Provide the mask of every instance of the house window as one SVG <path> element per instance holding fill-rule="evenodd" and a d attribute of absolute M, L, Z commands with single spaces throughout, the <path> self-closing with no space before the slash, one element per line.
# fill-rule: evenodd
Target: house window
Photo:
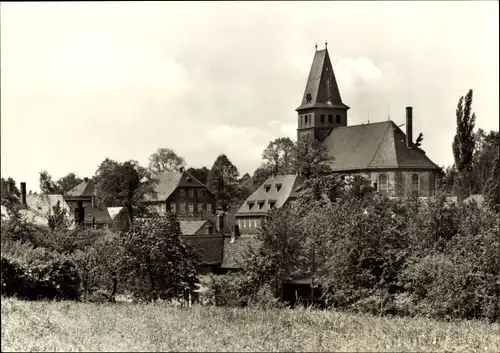
<path fill-rule="evenodd" d="M 264 205 L 264 201 L 259 201 L 258 204 L 258 208 L 261 209 L 262 209 L 263 205 Z"/>
<path fill-rule="evenodd" d="M 188 204 L 189 213 L 192 214 L 194 213 L 194 205 L 192 204 Z"/>
<path fill-rule="evenodd" d="M 242 219 L 238 219 L 238 225 L 241 229 L 243 225 Z"/>
<path fill-rule="evenodd" d="M 185 191 L 182 187 L 180 190 L 180 196 L 183 197 L 185 196 Z"/>
<path fill-rule="evenodd" d="M 211 204 L 207 204 L 207 213 L 211 213 L 212 211 L 212 205 Z"/>
<path fill-rule="evenodd" d="M 209 226 L 207 230 L 209 235 L 212 235 L 213 233 L 213 227 L 211 226 Z"/>
<path fill-rule="evenodd" d="M 379 191 L 382 193 L 387 193 L 388 184 L 387 175 L 385 174 L 380 174 L 379 177 Z"/>
<path fill-rule="evenodd" d="M 274 208 L 276 201 L 272 200 L 269 200 L 270 209 Z"/>
<path fill-rule="evenodd" d="M 205 190 L 203 189 L 198 189 L 198 196 L 199 198 L 203 198 L 205 195 Z"/>
<path fill-rule="evenodd" d="M 419 178 L 418 174 L 412 174 L 412 176 L 411 180 L 412 184 L 411 191 L 412 197 L 418 197 L 419 195 Z"/>
<path fill-rule="evenodd" d="M 256 227 L 260 227 L 261 226 L 261 222 L 260 219 L 256 219 Z"/>
<path fill-rule="evenodd" d="M 267 184 L 266 183 L 265 188 L 266 194 L 270 189 L 271 185 Z"/>
<path fill-rule="evenodd" d="M 325 115 L 323 114 L 321 114 L 320 119 L 321 124 L 325 124 Z"/>
<path fill-rule="evenodd" d="M 336 115 L 336 123 L 339 124 L 341 123 L 341 115 Z"/>
<path fill-rule="evenodd" d="M 176 205 L 175 203 L 171 203 L 170 205 L 171 207 L 171 212 L 175 214 L 176 212 Z"/>
<path fill-rule="evenodd" d="M 194 189 L 190 188 L 189 191 L 189 197 L 194 197 Z"/>
<path fill-rule="evenodd" d="M 333 123 L 333 115 L 328 115 L 328 123 L 331 124 Z"/>
<path fill-rule="evenodd" d="M 200 213 L 203 212 L 203 203 L 198 203 L 198 210 Z"/>
<path fill-rule="evenodd" d="M 283 184 L 276 184 L 276 189 L 278 193 L 280 189 L 281 189 L 282 185 Z"/>
<path fill-rule="evenodd" d="M 185 213 L 185 205 L 184 203 L 180 203 L 180 211 L 181 213 Z"/>
<path fill-rule="evenodd" d="M 243 227 L 246 228 L 247 226 L 247 220 L 245 217 L 243 220 Z"/>

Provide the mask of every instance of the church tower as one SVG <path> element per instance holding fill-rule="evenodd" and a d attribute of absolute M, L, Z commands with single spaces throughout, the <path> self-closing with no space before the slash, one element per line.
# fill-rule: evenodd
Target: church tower
<path fill-rule="evenodd" d="M 328 53 L 327 46 L 325 42 L 325 50 L 316 50 L 301 104 L 296 110 L 298 114 L 298 124 L 297 135 L 298 139 L 305 134 L 312 134 L 318 141 L 323 141 L 326 136 L 333 128 L 338 127 L 347 126 L 347 110 L 350 108 L 342 102 L 338 86 Z"/>

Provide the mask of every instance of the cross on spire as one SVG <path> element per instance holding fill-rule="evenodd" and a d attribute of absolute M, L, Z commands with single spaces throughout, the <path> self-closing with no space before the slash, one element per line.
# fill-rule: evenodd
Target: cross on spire
<path fill-rule="evenodd" d="M 318 44 L 316 42 L 315 45 L 315 51 L 317 51 Z"/>
<path fill-rule="evenodd" d="M 327 49 L 327 45 L 328 45 L 327 41 L 325 41 L 325 49 Z"/>

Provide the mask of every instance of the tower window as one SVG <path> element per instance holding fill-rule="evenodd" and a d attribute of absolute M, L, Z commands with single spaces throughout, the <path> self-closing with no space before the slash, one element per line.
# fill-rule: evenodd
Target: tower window
<path fill-rule="evenodd" d="M 379 192 L 384 193 L 384 194 L 387 193 L 388 187 L 388 182 L 387 175 L 385 174 L 380 174 L 379 177 Z"/>
<path fill-rule="evenodd" d="M 305 123 L 307 126 L 308 122 L 309 115 L 306 115 L 305 118 Z"/>
<path fill-rule="evenodd" d="M 321 114 L 320 118 L 321 124 L 324 124 L 325 122 L 325 115 L 323 114 Z"/>
<path fill-rule="evenodd" d="M 309 93 L 307 93 L 306 98 L 306 103 L 310 103 L 312 99 L 311 94 Z"/>
<path fill-rule="evenodd" d="M 336 115 L 336 123 L 339 124 L 341 123 L 341 115 Z"/>
<path fill-rule="evenodd" d="M 328 115 L 328 123 L 332 124 L 333 122 L 333 115 Z"/>

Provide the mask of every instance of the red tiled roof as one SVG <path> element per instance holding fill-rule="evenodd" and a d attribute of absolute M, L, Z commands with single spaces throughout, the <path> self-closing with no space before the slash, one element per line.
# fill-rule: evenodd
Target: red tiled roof
<path fill-rule="evenodd" d="M 391 121 L 384 121 L 370 124 L 333 128 L 323 142 L 334 159 L 330 165 L 334 171 L 362 170 L 396 168 L 429 169 L 435 170 L 440 168 L 430 160 L 421 149 L 414 146 L 411 148 L 406 147 L 406 135 Z"/>

